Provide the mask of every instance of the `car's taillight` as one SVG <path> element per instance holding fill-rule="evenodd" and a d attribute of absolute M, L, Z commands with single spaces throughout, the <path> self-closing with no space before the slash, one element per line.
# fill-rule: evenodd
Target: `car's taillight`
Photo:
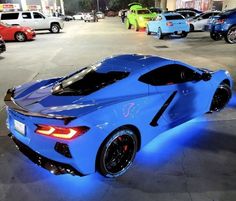
<path fill-rule="evenodd" d="M 85 126 L 75 127 L 61 127 L 46 125 L 37 125 L 37 128 L 35 132 L 41 135 L 43 135 L 52 137 L 61 139 L 65 139 L 68 140 L 73 139 L 79 136 L 80 136 L 89 130 L 89 128 Z"/>
<path fill-rule="evenodd" d="M 169 26 L 173 26 L 173 23 L 171 22 L 167 22 L 166 25 Z"/>
<path fill-rule="evenodd" d="M 223 24 L 225 21 L 225 19 L 219 19 L 215 21 L 217 22 L 215 23 L 219 24 Z"/>

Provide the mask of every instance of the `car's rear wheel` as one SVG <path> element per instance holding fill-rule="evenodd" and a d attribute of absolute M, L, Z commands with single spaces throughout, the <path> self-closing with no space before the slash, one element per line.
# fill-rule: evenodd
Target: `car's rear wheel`
<path fill-rule="evenodd" d="M 160 27 L 159 26 L 157 33 L 157 38 L 159 39 L 163 39 L 163 35 Z"/>
<path fill-rule="evenodd" d="M 230 99 L 232 95 L 232 92 L 228 84 L 223 83 L 221 84 L 220 84 L 215 93 L 213 97 L 213 99 L 211 105 L 210 111 L 219 111 L 221 110 L 226 106 Z"/>
<path fill-rule="evenodd" d="M 50 31 L 53 33 L 59 33 L 60 31 L 60 26 L 58 24 L 54 23 L 51 25 Z"/>
<path fill-rule="evenodd" d="M 21 32 L 17 32 L 16 34 L 15 32 L 15 40 L 19 42 L 23 42 L 27 40 L 27 35 L 26 37 L 25 33 Z"/>
<path fill-rule="evenodd" d="M 227 34 L 225 36 L 225 41 L 231 44 L 232 44 L 236 43 L 236 26 L 232 26 L 227 32 Z"/>
<path fill-rule="evenodd" d="M 102 146 L 100 150 L 100 154 L 97 156 L 99 157 L 97 161 L 98 163 L 98 167 L 97 167 L 99 171 L 103 176 L 112 178 L 113 177 L 117 177 L 121 175 L 127 171 L 127 170 L 131 165 L 135 157 L 137 150 L 138 146 L 138 142 L 136 134 L 131 130 L 128 128 L 123 128 L 113 132 L 113 134 L 107 139 L 106 139 Z"/>
<path fill-rule="evenodd" d="M 194 32 L 194 25 L 192 24 L 190 24 L 190 32 Z"/>
<path fill-rule="evenodd" d="M 135 21 L 134 27 L 135 31 L 139 32 L 137 31 L 139 31 L 139 25 L 137 21 Z"/>
<path fill-rule="evenodd" d="M 213 40 L 217 41 L 221 40 L 223 36 L 219 33 L 211 32 L 210 31 L 210 36 Z"/>
<path fill-rule="evenodd" d="M 181 37 L 183 38 L 187 37 L 188 33 L 189 32 L 182 32 Z"/>
<path fill-rule="evenodd" d="M 147 24 L 146 30 L 146 34 L 148 35 L 152 34 L 151 33 L 149 29 L 149 26 Z"/>
<path fill-rule="evenodd" d="M 129 20 L 127 18 L 126 23 L 126 27 L 127 29 L 131 29 L 131 25 Z"/>

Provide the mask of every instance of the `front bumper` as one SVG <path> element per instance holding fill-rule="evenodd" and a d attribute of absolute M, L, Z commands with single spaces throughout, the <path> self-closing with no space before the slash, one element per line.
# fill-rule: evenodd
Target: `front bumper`
<path fill-rule="evenodd" d="M 80 176 L 85 176 L 79 172 L 74 168 L 70 165 L 65 163 L 58 162 L 47 158 L 39 154 L 31 149 L 27 146 L 21 142 L 11 134 L 9 134 L 9 136 L 13 141 L 16 145 L 19 150 L 27 157 L 33 162 L 37 165 L 47 170 L 56 175 L 64 174 L 68 174 Z"/>

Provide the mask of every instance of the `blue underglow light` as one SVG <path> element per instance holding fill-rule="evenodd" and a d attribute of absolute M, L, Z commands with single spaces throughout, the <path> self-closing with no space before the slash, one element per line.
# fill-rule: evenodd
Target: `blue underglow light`
<path fill-rule="evenodd" d="M 137 158 L 137 162 L 140 163 L 145 166 L 151 166 L 155 164 L 161 164 L 166 162 L 170 160 L 178 154 L 182 154 L 182 151 L 186 145 L 191 144 L 192 141 L 198 140 L 200 136 L 204 134 L 201 130 L 205 128 L 207 123 L 207 122 L 204 117 L 199 117 L 174 128 L 163 133 L 156 137 L 154 140 L 149 143 L 138 153 Z"/>

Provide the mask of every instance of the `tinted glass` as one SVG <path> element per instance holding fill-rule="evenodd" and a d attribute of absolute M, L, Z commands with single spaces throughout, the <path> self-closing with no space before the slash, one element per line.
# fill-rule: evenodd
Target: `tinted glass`
<path fill-rule="evenodd" d="M 166 20 L 179 20 L 184 19 L 184 17 L 180 15 L 172 15 L 170 16 L 165 16 Z"/>
<path fill-rule="evenodd" d="M 138 10 L 137 13 L 140 14 L 150 14 L 150 11 L 148 10 Z"/>
<path fill-rule="evenodd" d="M 35 19 L 39 19 L 44 18 L 40 13 L 34 12 L 33 15 Z"/>
<path fill-rule="evenodd" d="M 69 77 L 63 80 L 60 84 L 61 89 L 58 89 L 59 93 L 57 93 L 54 89 L 54 93 L 58 94 L 69 95 L 88 95 L 103 88 L 107 86 L 115 83 L 125 78 L 129 75 L 129 72 L 112 71 L 106 72 L 99 72 L 99 68 L 94 68 L 88 67 L 81 70 Z"/>
<path fill-rule="evenodd" d="M 25 19 L 31 19 L 31 13 L 29 12 L 24 12 L 26 13 L 22 13 L 22 18 Z"/>
<path fill-rule="evenodd" d="M 214 14 L 211 13 L 207 13 L 207 14 L 202 15 L 202 19 L 207 19 Z"/>
<path fill-rule="evenodd" d="M 197 74 L 197 73 L 190 69 L 186 67 L 180 65 L 172 64 L 174 65 L 169 65 L 155 69 L 146 74 L 142 75 L 139 79 L 139 81 L 155 86 L 160 86 L 174 84 L 182 83 L 190 81 L 196 80 Z"/>
<path fill-rule="evenodd" d="M 5 13 L 1 15 L 1 20 L 14 20 L 18 19 L 19 15 L 19 13 Z"/>

